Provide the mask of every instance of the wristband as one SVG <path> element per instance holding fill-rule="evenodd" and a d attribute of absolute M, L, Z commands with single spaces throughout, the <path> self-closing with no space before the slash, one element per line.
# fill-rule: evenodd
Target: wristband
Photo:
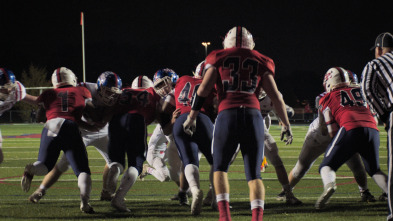
<path fill-rule="evenodd" d="M 196 93 L 193 101 L 191 110 L 192 109 L 193 110 L 199 111 L 202 107 L 205 101 L 206 97 L 202 97 L 197 95 Z"/>

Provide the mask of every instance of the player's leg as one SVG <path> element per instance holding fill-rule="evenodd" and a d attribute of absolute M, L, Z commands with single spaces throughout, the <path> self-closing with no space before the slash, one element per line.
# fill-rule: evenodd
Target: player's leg
<path fill-rule="evenodd" d="M 288 176 L 284 165 L 281 158 L 278 153 L 278 148 L 276 143 L 272 135 L 265 129 L 265 147 L 264 153 L 267 158 L 274 167 L 275 169 L 278 180 L 282 186 L 285 198 L 286 203 L 292 205 L 298 205 L 302 203 L 302 202 L 295 197 L 289 184 Z"/>
<path fill-rule="evenodd" d="M 388 159 L 388 191 L 387 196 L 388 202 L 389 214 L 387 218 L 389 220 L 393 219 L 393 112 L 391 112 L 389 116 L 388 122 L 386 126 L 387 130 L 387 139 Z"/>
<path fill-rule="evenodd" d="M 214 176 L 213 180 L 216 197 L 220 218 L 226 218 L 230 220 L 231 218 L 229 207 L 229 196 L 230 192 L 228 179 L 227 172 L 231 161 L 236 152 L 238 146 L 237 131 L 238 133 L 237 126 L 236 118 L 237 113 L 237 109 L 228 109 L 220 112 L 217 117 L 216 123 L 214 127 L 213 139 L 212 143 L 213 151 L 213 158 Z"/>
<path fill-rule="evenodd" d="M 70 165 L 69 164 L 65 155 L 63 154 L 60 160 L 48 174 L 46 174 L 43 180 L 40 185 L 32 195 L 30 195 L 29 200 L 30 201 L 34 203 L 38 203 L 41 198 L 45 195 L 47 190 L 54 184 L 56 183 L 62 174 L 68 170 Z"/>
<path fill-rule="evenodd" d="M 124 198 L 136 181 L 139 175 L 142 171 L 144 161 L 146 160 L 145 151 L 147 147 L 147 129 L 145 123 L 144 117 L 138 114 L 128 114 L 124 116 L 124 120 L 127 133 L 126 142 L 126 148 L 128 165 L 128 169 L 125 171 L 123 176 L 112 200 L 111 205 L 119 211 L 124 212 L 131 212 L 126 206 L 124 202 Z"/>
<path fill-rule="evenodd" d="M 358 185 L 361 197 L 361 201 L 366 202 L 374 202 L 376 201 L 375 197 L 371 194 L 367 186 L 367 175 L 365 170 L 361 159 L 359 154 L 357 153 L 349 159 L 346 163 L 350 170 L 351 170 Z"/>
<path fill-rule="evenodd" d="M 250 192 L 250 201 L 252 213 L 252 220 L 262 220 L 264 207 L 265 192 L 264 185 L 262 181 L 261 176 L 260 167 L 263 160 L 264 152 L 264 143 L 265 139 L 264 134 L 264 123 L 260 112 L 256 109 L 239 109 L 239 113 L 238 118 L 243 120 L 239 124 L 239 129 L 240 145 L 242 156 L 243 156 L 245 172 Z"/>

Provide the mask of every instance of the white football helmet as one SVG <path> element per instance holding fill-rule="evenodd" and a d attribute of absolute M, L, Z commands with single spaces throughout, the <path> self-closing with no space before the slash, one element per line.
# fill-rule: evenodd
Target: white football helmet
<path fill-rule="evenodd" d="M 77 79 L 74 73 L 69 69 L 65 67 L 60 67 L 62 68 L 58 68 L 53 72 L 52 77 L 52 83 L 54 88 L 58 88 L 64 86 L 70 85 L 75 87 L 77 83 Z"/>
<path fill-rule="evenodd" d="M 224 49 L 229 48 L 237 47 L 250 49 L 251 50 L 254 48 L 255 44 L 252 34 L 244 27 L 238 26 L 229 30 L 224 39 L 223 44 Z"/>
<path fill-rule="evenodd" d="M 200 62 L 196 68 L 195 72 L 194 73 L 194 78 L 201 79 L 203 78 L 203 74 L 205 65 L 205 60 L 201 62 Z"/>
<path fill-rule="evenodd" d="M 343 68 L 339 67 L 333 67 L 335 68 L 330 68 L 327 72 L 324 77 L 323 85 L 326 91 L 326 92 L 330 92 L 335 89 L 338 88 L 342 87 L 349 86 L 350 82 L 348 71 Z"/>
<path fill-rule="evenodd" d="M 154 86 L 152 80 L 147 77 L 148 76 L 141 75 L 137 77 L 133 80 L 131 87 L 133 89 L 144 89 L 149 88 Z"/>

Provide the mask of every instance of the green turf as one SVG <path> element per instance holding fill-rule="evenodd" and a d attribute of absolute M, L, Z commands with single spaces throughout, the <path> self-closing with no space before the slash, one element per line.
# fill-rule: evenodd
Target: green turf
<path fill-rule="evenodd" d="M 91 204 L 97 213 L 92 215 L 81 213 L 79 209 L 79 191 L 77 185 L 77 180 L 71 170 L 61 177 L 59 181 L 49 190 L 44 198 L 37 204 L 30 203 L 27 198 L 39 185 L 43 177 L 34 177 L 31 190 L 27 193 L 21 191 L 20 180 L 25 165 L 36 160 L 38 154 L 39 144 L 39 138 L 11 138 L 17 136 L 28 134 L 39 134 L 42 128 L 42 124 L 20 124 L 8 125 L 2 124 L 0 128 L 3 136 L 3 151 L 6 159 L 0 166 L 0 219 L 19 220 L 25 219 L 46 220 L 64 220 L 75 219 L 98 220 L 123 220 L 127 219 L 138 220 L 218 220 L 218 212 L 204 206 L 201 216 L 195 217 L 191 216 L 189 207 L 178 206 L 177 202 L 168 200 L 178 191 L 176 185 L 172 182 L 159 182 L 151 176 L 147 176 L 144 181 L 137 181 L 126 197 L 127 206 L 132 210 L 131 214 L 118 213 L 111 208 L 109 202 L 98 201 L 102 185 L 102 172 L 105 162 L 93 147 L 88 147 L 89 162 L 92 173 L 93 185 L 91 196 Z M 368 220 L 386 220 L 387 210 L 387 202 L 368 203 L 358 202 L 360 200 L 358 188 L 349 169 L 344 165 L 337 173 L 337 179 L 338 189 L 331 199 L 327 210 L 319 212 L 314 209 L 314 203 L 323 190 L 321 179 L 317 171 L 318 166 L 322 159 L 321 156 L 301 182 L 296 186 L 294 193 L 304 204 L 300 206 L 287 206 L 284 202 L 278 201 L 274 198 L 281 190 L 273 167 L 269 166 L 262 175 L 266 190 L 264 220 Z M 231 192 L 230 197 L 232 208 L 231 212 L 233 220 L 251 220 L 251 213 L 248 198 L 248 188 L 246 183 L 241 155 L 240 154 L 230 168 L 229 175 Z M 281 156 L 288 172 L 292 169 L 295 164 L 303 142 L 307 127 L 303 125 L 293 125 L 294 143 L 285 147 L 279 140 L 280 126 L 273 125 L 270 132 L 274 135 L 279 147 Z M 381 127 L 381 142 L 380 155 L 381 169 L 386 172 L 387 168 L 386 133 Z M 202 159 L 200 168 L 201 174 L 201 187 L 206 194 L 208 188 L 208 167 L 205 159 Z M 377 198 L 382 192 L 369 177 L 368 182 L 370 190 Z M 149 126 L 149 134 L 155 127 Z"/>

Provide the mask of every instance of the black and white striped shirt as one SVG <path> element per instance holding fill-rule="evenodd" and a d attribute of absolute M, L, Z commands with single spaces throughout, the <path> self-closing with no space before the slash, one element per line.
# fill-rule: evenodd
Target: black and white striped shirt
<path fill-rule="evenodd" d="M 386 122 L 388 119 L 390 113 L 393 109 L 393 51 L 387 53 L 382 56 L 371 61 L 366 65 L 362 73 L 362 79 L 361 86 L 363 95 L 367 102 L 370 106 L 378 115 L 381 121 Z"/>

